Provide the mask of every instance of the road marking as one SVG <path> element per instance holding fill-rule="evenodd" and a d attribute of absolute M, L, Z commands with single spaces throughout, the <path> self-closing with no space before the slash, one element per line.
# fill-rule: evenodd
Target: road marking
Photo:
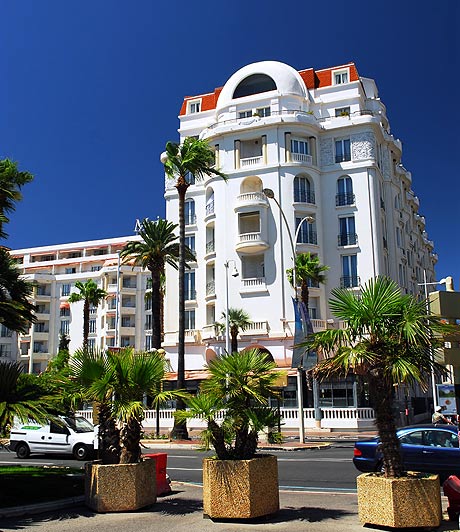
<path fill-rule="evenodd" d="M 28 459 L 27 463 L 16 461 L 6 461 L 0 460 L 0 464 L 11 464 L 20 466 L 35 465 L 55 465 L 54 463 L 50 462 L 37 462 L 29 461 Z"/>
<path fill-rule="evenodd" d="M 352 458 L 308 458 L 298 459 L 296 458 L 292 459 L 284 458 L 279 458 L 278 456 L 278 461 L 291 462 L 352 462 Z"/>
<path fill-rule="evenodd" d="M 203 471 L 202 468 L 173 468 L 168 466 L 167 469 L 167 471 Z"/>

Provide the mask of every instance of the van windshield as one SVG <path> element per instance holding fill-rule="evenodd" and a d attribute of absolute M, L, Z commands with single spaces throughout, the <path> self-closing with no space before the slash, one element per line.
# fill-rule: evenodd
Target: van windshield
<path fill-rule="evenodd" d="M 87 419 L 81 416 L 74 417 L 65 417 L 63 418 L 72 430 L 77 433 L 81 433 L 92 432 L 94 428 L 93 424 L 88 421 Z"/>

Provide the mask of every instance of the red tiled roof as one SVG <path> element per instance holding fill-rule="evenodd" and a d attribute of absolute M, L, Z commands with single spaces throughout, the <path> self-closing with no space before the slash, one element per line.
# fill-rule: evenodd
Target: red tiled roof
<path fill-rule="evenodd" d="M 299 71 L 299 73 L 305 84 L 308 89 L 313 89 L 326 87 L 332 85 L 332 71 L 348 67 L 350 70 L 350 81 L 355 81 L 360 80 L 355 63 L 351 62 L 346 64 L 315 71 L 313 68 Z M 223 87 L 217 88 L 211 93 L 185 97 L 179 114 L 182 116 L 186 114 L 187 106 L 187 101 L 192 100 L 201 99 L 201 111 L 207 111 L 215 108 L 217 104 L 218 99 Z"/>

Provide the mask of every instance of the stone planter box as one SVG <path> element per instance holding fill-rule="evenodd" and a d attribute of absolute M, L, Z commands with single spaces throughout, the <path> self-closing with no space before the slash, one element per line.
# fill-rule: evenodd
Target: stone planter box
<path fill-rule="evenodd" d="M 269 455 L 262 455 L 249 460 L 218 460 L 209 458 L 203 459 L 203 507 L 204 515 L 213 519 L 248 519 L 273 514 L 279 510 L 279 495 L 277 457 Z"/>
<path fill-rule="evenodd" d="M 88 507 L 97 512 L 119 512 L 136 510 L 154 504 L 156 500 L 156 465 L 154 459 L 147 459 L 142 462 L 131 464 L 104 465 L 96 463 L 87 463 L 85 469 L 85 502 Z"/>
<path fill-rule="evenodd" d="M 357 477 L 358 502 L 359 518 L 361 523 L 396 528 L 435 528 L 441 525 L 442 516 L 439 476 L 419 473 L 408 473 L 408 477 L 396 478 L 387 478 L 374 473 L 366 473 Z"/>

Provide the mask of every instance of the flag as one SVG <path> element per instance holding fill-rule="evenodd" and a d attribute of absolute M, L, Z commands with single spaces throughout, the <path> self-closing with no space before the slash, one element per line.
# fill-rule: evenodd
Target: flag
<path fill-rule="evenodd" d="M 298 346 L 298 344 L 303 343 L 309 336 L 313 334 L 313 327 L 309 315 L 308 310 L 305 303 L 294 298 L 292 298 L 294 309 L 295 322 L 294 343 L 293 353 L 291 365 L 292 368 L 302 368 L 307 370 L 313 367 L 317 362 L 316 352 Z"/>

